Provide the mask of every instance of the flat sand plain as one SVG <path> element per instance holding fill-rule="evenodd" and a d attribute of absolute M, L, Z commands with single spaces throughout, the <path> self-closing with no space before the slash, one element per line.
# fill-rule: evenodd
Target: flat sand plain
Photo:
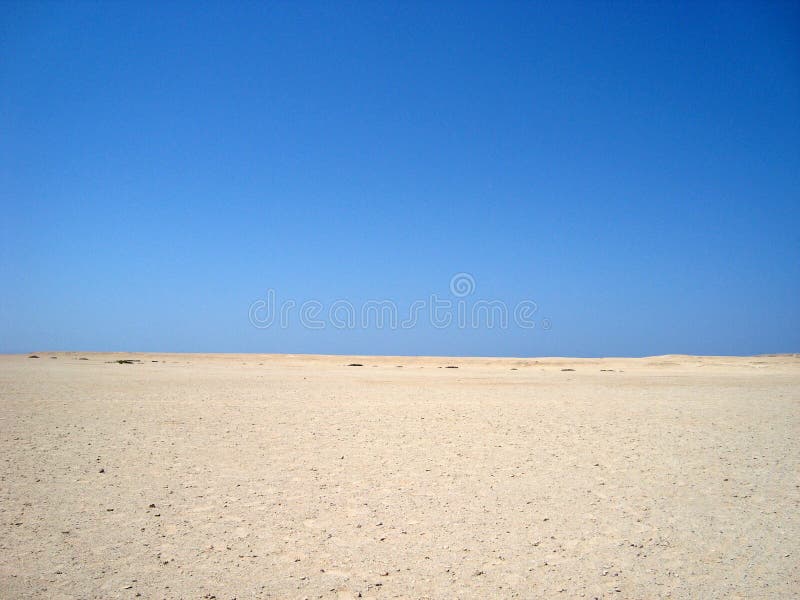
<path fill-rule="evenodd" d="M 38 353 L 41 359 L 0 355 L 0 597 L 5 598 L 754 598 L 797 598 L 800 590 L 800 356 L 718 357 L 665 356 L 640 359 L 511 359 L 240 355 Z"/>

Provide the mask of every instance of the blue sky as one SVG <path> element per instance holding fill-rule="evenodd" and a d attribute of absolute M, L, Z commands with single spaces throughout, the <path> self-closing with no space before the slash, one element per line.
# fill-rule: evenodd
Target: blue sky
<path fill-rule="evenodd" d="M 0 6 L 0 351 L 93 350 L 485 355 L 647 355 L 667 353 L 738 354 L 800 351 L 800 10 L 796 3 L 484 3 L 151 3 L 23 3 Z M 248 317 L 251 305 L 273 288 L 279 301 L 319 301 L 325 310 L 341 298 L 357 309 L 370 300 L 392 300 L 402 316 L 416 299 L 451 299 L 450 278 L 462 272 L 471 274 L 476 288 L 464 301 L 536 302 L 535 327 L 434 327 L 424 318 L 413 328 L 366 327 L 309 329 L 295 317 L 284 327 L 255 328 Z"/>

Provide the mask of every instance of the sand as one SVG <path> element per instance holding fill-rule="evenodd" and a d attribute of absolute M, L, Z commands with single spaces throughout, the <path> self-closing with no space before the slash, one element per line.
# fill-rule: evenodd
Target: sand
<path fill-rule="evenodd" d="M 39 353 L 40 359 L 0 355 L 0 598 L 788 598 L 800 595 L 800 356 L 720 357 L 665 356 L 642 359 L 508 359 L 308 356 Z"/>

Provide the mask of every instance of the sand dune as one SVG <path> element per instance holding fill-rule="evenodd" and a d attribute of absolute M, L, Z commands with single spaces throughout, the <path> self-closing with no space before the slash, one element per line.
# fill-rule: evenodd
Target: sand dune
<path fill-rule="evenodd" d="M 635 359 L 370 357 L 356 356 L 38 353 L 39 358 L 0 356 L 0 449 L 3 459 L 0 486 L 0 597 L 11 598 L 564 598 L 788 598 L 800 595 L 800 356 L 698 357 L 675 355 Z"/>

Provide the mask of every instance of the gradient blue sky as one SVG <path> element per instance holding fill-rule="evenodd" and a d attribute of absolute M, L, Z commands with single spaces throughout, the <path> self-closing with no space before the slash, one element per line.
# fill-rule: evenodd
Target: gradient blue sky
<path fill-rule="evenodd" d="M 487 355 L 648 355 L 666 353 L 739 354 L 800 351 L 800 10 L 797 3 L 572 4 L 374 3 L 23 3 L 0 5 L 0 352 L 23 352 L 42 349 Z M 478 286 L 470 299 L 534 300 L 551 330 L 469 328 L 357 329 L 252 328 L 248 306 L 273 287 L 279 299 L 351 300 L 392 299 L 402 308 L 433 293 L 447 299 L 450 279 L 455 272 L 471 272 Z"/>

